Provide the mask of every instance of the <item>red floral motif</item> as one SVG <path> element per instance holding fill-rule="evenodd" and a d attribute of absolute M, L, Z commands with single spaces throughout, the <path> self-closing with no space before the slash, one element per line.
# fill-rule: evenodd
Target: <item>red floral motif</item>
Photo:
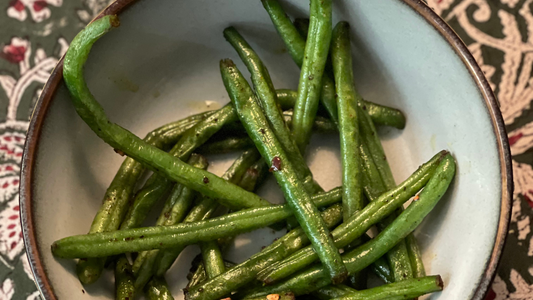
<path fill-rule="evenodd" d="M 24 60 L 24 54 L 27 48 L 20 46 L 19 47 L 15 46 L 9 45 L 4 47 L 3 51 L 0 55 L 0 57 L 1 57 L 7 60 L 12 63 L 18 63 Z"/>
<path fill-rule="evenodd" d="M 20 12 L 24 10 L 24 4 L 19 0 L 12 0 L 9 4 L 9 6 L 14 8 L 15 10 Z"/>
<path fill-rule="evenodd" d="M 523 137 L 523 133 L 521 132 L 517 134 L 512 136 L 509 136 L 509 142 L 510 146 L 514 145 L 519 139 Z"/>
<path fill-rule="evenodd" d="M 2 50 L 0 53 L 0 57 L 12 63 L 16 64 L 20 63 L 24 61 L 26 56 L 26 52 L 28 49 L 28 45 L 29 45 L 27 41 L 23 39 L 15 37 L 11 39 L 10 44 L 3 46 Z"/>
<path fill-rule="evenodd" d="M 47 2 L 43 0 L 38 0 L 33 3 L 33 8 L 36 12 L 40 12 L 40 11 L 48 6 Z"/>

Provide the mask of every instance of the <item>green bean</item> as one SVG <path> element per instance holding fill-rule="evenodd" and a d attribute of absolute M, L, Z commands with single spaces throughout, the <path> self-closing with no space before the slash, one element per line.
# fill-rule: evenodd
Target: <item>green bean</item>
<path fill-rule="evenodd" d="M 107 231 L 112 231 L 118 229 L 126 211 L 135 185 L 144 169 L 143 165 L 133 159 L 128 157 L 124 161 L 118 171 L 106 192 L 102 205 L 94 219 L 89 233 L 93 233 Z M 205 112 L 165 125 L 154 130 L 147 134 L 143 141 L 158 148 L 165 148 L 177 141 L 186 130 L 208 116 L 213 112 Z M 80 281 L 84 284 L 90 284 L 97 280 L 100 276 L 104 267 L 105 259 L 82 259 L 78 262 L 76 270 Z"/>
<path fill-rule="evenodd" d="M 295 296 L 293 293 L 289 292 L 284 292 L 282 293 L 276 294 L 272 294 L 264 296 L 252 298 L 248 298 L 245 300 L 295 300 Z"/>
<path fill-rule="evenodd" d="M 357 248 L 343 255 L 343 259 L 350 273 L 356 272 L 366 267 L 390 250 L 390 249 L 414 230 L 434 207 L 445 193 L 449 185 L 455 174 L 455 163 L 453 157 L 448 154 L 440 163 L 435 173 L 431 178 L 424 189 L 420 194 L 418 200 L 411 203 L 407 209 L 402 212 L 396 220 L 372 240 Z M 327 271 L 323 266 L 318 265 L 301 272 L 289 279 L 272 286 L 257 289 L 247 292 L 245 295 L 241 294 L 232 295 L 232 299 L 238 299 L 246 297 L 254 297 L 289 290 L 293 292 L 297 295 L 309 293 L 313 291 L 331 284 Z"/>
<path fill-rule="evenodd" d="M 409 253 L 410 260 L 414 278 L 417 278 L 426 276 L 425 268 L 422 260 L 422 256 L 416 239 L 412 233 L 406 238 L 406 242 Z"/>
<path fill-rule="evenodd" d="M 386 156 L 374 126 L 368 114 L 360 108 L 359 111 L 362 116 L 360 124 L 362 129 L 362 136 L 366 143 L 369 149 L 369 151 L 386 189 L 394 188 L 395 184 L 391 169 L 386 159 Z M 414 276 L 408 249 L 406 241 L 400 241 L 387 255 L 390 266 L 394 276 L 395 281 L 399 281 L 411 278 Z M 399 207 L 399 211 L 393 214 L 379 224 L 381 229 L 382 229 L 390 224 L 401 210 Z"/>
<path fill-rule="evenodd" d="M 391 270 L 387 261 L 384 257 L 382 257 L 378 259 L 371 265 L 371 269 L 375 275 L 379 277 L 386 284 L 394 282 L 394 278 Z"/>
<path fill-rule="evenodd" d="M 317 111 L 321 93 L 323 72 L 325 67 L 328 55 L 331 37 L 332 21 L 332 0 L 311 0 L 310 23 L 310 31 L 304 52 L 304 58 L 302 62 L 299 85 L 298 86 L 298 98 L 295 105 L 292 127 L 293 136 L 299 148 L 301 153 L 304 153 L 310 137 L 313 121 Z"/>
<path fill-rule="evenodd" d="M 334 283 L 342 282 L 346 277 L 346 270 L 341 261 L 338 249 L 333 245 L 333 241 L 323 221 L 320 217 L 317 207 L 312 203 L 309 196 L 304 189 L 302 183 L 296 175 L 292 163 L 288 158 L 279 142 L 269 127 L 268 122 L 257 102 L 249 85 L 231 60 L 222 60 L 220 65 L 223 81 L 241 122 L 252 139 L 265 161 L 271 162 L 274 175 L 284 194 L 286 201 L 293 211 L 301 227 L 310 239 L 318 254 L 320 259 L 328 268 L 332 279 Z"/>
<path fill-rule="evenodd" d="M 442 277 L 438 276 L 430 276 L 408 280 L 400 282 L 392 283 L 366 290 L 358 291 L 335 298 L 332 299 L 336 300 L 370 300 L 409 299 L 418 297 L 433 292 L 442 291 L 443 287 Z"/>
<path fill-rule="evenodd" d="M 358 291 L 348 286 L 343 284 L 338 284 L 340 285 L 331 285 L 321 288 L 311 294 L 322 300 L 329 300 L 329 299 L 341 297 L 347 294 L 353 293 Z"/>
<path fill-rule="evenodd" d="M 226 206 L 238 209 L 248 207 L 269 206 L 269 202 L 252 193 L 248 192 L 225 180 L 209 172 L 196 169 L 173 156 L 148 144 L 120 126 L 109 121 L 101 105 L 96 101 L 88 88 L 83 76 L 83 68 L 93 44 L 100 37 L 114 27 L 118 26 L 118 18 L 114 16 L 105 16 L 90 24 L 76 36 L 66 54 L 63 69 L 63 75 L 74 105 L 78 113 L 94 132 L 108 144 L 170 179 L 176 181 L 209 197 L 216 198 Z"/>
<path fill-rule="evenodd" d="M 203 154 L 220 154 L 229 153 L 242 150 L 248 149 L 254 146 L 253 142 L 247 137 L 229 137 L 225 139 L 206 143 L 198 148 L 196 152 Z"/>
<path fill-rule="evenodd" d="M 359 153 L 360 136 L 358 123 L 359 119 L 357 109 L 357 103 L 361 98 L 353 84 L 353 74 L 349 35 L 349 26 L 347 22 L 339 22 L 335 27 L 333 32 L 331 44 L 331 53 L 336 84 L 337 100 L 339 119 L 340 146 L 342 167 L 343 197 L 343 209 L 345 222 L 357 211 L 361 210 L 364 206 L 362 191 L 361 159 Z"/>
<path fill-rule="evenodd" d="M 249 70 L 255 91 L 261 103 L 261 106 L 274 134 L 287 154 L 288 158 L 292 161 L 295 168 L 296 174 L 305 184 L 307 192 L 312 194 L 323 190 L 319 185 L 314 182 L 312 174 L 305 160 L 299 150 L 297 145 L 291 136 L 291 133 L 283 118 L 283 113 L 277 103 L 277 97 L 268 70 L 258 55 L 234 27 L 229 27 L 224 30 L 224 36 L 237 52 L 241 59 Z"/>
<path fill-rule="evenodd" d="M 182 221 L 192 204 L 197 194 L 196 192 L 180 184 L 174 185 L 174 187 L 168 198 L 166 203 L 156 223 L 156 226 L 165 226 L 177 224 Z M 188 163 L 193 166 L 200 169 L 207 169 L 208 163 L 204 157 L 193 153 L 190 157 Z"/>
<path fill-rule="evenodd" d="M 217 241 L 211 241 L 209 242 L 204 242 L 200 243 L 201 252 L 203 257 L 206 273 L 208 274 L 208 278 L 213 278 L 225 272 L 225 268 L 221 253 Z"/>
<path fill-rule="evenodd" d="M 383 194 L 375 201 L 370 203 L 364 208 L 334 230 L 331 233 L 334 238 L 336 247 L 342 248 L 350 244 L 352 241 L 361 236 L 373 225 L 385 217 L 393 212 L 425 186 L 435 173 L 440 162 L 447 157 L 448 153 L 443 151 L 432 157 L 428 162 L 424 164 L 399 186 Z M 310 247 L 306 247 L 293 254 L 281 262 L 272 265 L 260 272 L 258 279 L 266 284 L 270 284 L 288 276 L 308 266 L 318 258 L 314 250 Z"/>
<path fill-rule="evenodd" d="M 200 255 L 193 259 L 192 265 L 189 273 L 187 277 L 189 282 L 184 290 L 187 290 L 198 284 L 202 283 L 208 280 L 208 276 L 207 276 L 203 262 Z M 225 260 L 224 263 L 227 270 L 234 268 L 236 264 Z"/>
<path fill-rule="evenodd" d="M 237 119 L 235 111 L 231 105 L 226 105 L 185 132 L 176 145 L 171 149 L 169 153 L 181 160 L 187 160 L 188 158 L 196 148 L 206 142 L 210 137 L 221 129 L 224 125 L 234 123 Z M 172 189 L 173 182 L 167 178 L 157 173 L 151 176 L 145 185 L 138 193 L 120 228 L 125 229 L 139 227 L 144 221 L 148 212 L 155 204 L 160 199 Z"/>
<path fill-rule="evenodd" d="M 385 106 L 361 99 L 362 107 L 370 116 L 374 124 L 382 126 L 389 126 L 401 129 L 405 127 L 406 120 L 404 114 L 400 110 Z M 294 90 L 286 89 L 277 89 L 276 92 L 279 105 L 285 110 L 293 108 L 294 105 L 297 98 L 298 92 Z M 335 89 L 333 84 L 333 93 Z M 315 129 L 316 127 L 316 120 L 315 122 Z"/>
<path fill-rule="evenodd" d="M 247 260 L 224 273 L 219 276 L 188 289 L 185 294 L 187 300 L 211 300 L 220 299 L 228 295 L 232 292 L 252 282 L 259 271 L 272 263 L 280 260 L 309 243 L 309 240 L 301 228 L 296 228 L 274 242 Z M 337 204 L 330 207 L 321 214 L 327 226 L 332 227 L 341 221 L 342 217 L 342 206 Z M 337 190 L 340 196 L 340 189 Z"/>
<path fill-rule="evenodd" d="M 316 116 L 314 121 L 313 130 L 317 132 L 318 133 L 327 133 L 338 132 L 337 127 L 332 121 L 327 118 L 319 116 Z M 283 116 L 288 126 L 292 125 L 292 118 L 293 112 L 291 111 L 284 111 Z"/>
<path fill-rule="evenodd" d="M 153 277 L 150 281 L 146 287 L 145 291 L 146 297 L 147 295 L 148 300 L 174 300 L 174 299 L 164 278 L 157 278 Z"/>
<path fill-rule="evenodd" d="M 164 251 L 153 250 L 148 252 L 143 252 L 144 257 L 140 256 L 135 260 L 133 270 L 137 278 L 135 284 L 139 290 L 145 285 L 156 271 L 158 277 L 163 277 L 165 273 L 170 267 L 185 247 L 184 245 L 178 247 Z M 243 176 L 248 167 L 258 160 L 260 156 L 256 149 L 245 151 L 239 158 L 238 157 L 222 177 L 222 178 L 236 184 Z M 219 206 L 216 200 L 211 198 L 203 198 L 198 205 L 191 210 L 185 219 L 183 223 L 190 223 L 208 219 L 217 210 Z M 175 223 L 167 225 L 174 225 Z"/>
<path fill-rule="evenodd" d="M 263 159 L 260 159 L 250 167 L 246 171 L 243 175 L 239 184 L 243 188 L 249 191 L 255 191 L 262 180 L 265 176 L 267 167 Z"/>
<path fill-rule="evenodd" d="M 116 295 L 115 299 L 120 300 L 124 300 L 133 299 L 135 293 L 134 284 L 134 279 L 133 275 L 131 271 L 131 266 L 128 260 L 125 255 L 121 255 L 116 261 L 115 270 L 114 269 L 115 279 L 115 285 Z"/>
<path fill-rule="evenodd" d="M 205 269 L 209 279 L 213 278 L 225 272 L 225 264 L 222 256 L 221 249 L 226 247 L 235 237 L 229 237 L 222 239 L 218 239 L 218 241 L 214 241 L 202 243 L 199 244 L 204 263 Z M 246 170 L 241 179 L 239 186 L 249 191 L 254 191 L 259 179 L 266 168 L 265 162 L 261 159 L 259 160 Z"/>
<path fill-rule="evenodd" d="M 306 43 L 305 38 L 301 36 L 297 28 L 292 23 L 277 0 L 262 0 L 263 5 L 268 13 L 274 25 L 284 42 L 290 55 L 297 65 L 302 68 L 306 50 L 308 45 Z M 327 75 L 322 77 L 322 81 L 317 81 L 321 86 L 321 95 L 320 99 L 323 105 L 326 109 L 332 121 L 338 126 L 338 116 L 335 95 L 335 88 L 333 80 Z M 322 40 L 314 38 L 313 42 L 320 44 Z M 312 34 L 315 35 L 315 26 L 312 29 Z M 321 45 L 325 46 L 330 46 L 326 43 Z M 329 25 L 329 30 L 331 30 L 331 22 Z M 324 57 L 324 62 L 326 61 L 326 57 Z M 313 6 L 311 6 L 311 10 L 313 10 Z M 298 94 L 299 97 L 304 96 Z"/>
<path fill-rule="evenodd" d="M 297 28 L 292 23 L 277 0 L 262 0 L 263 5 L 268 13 L 274 25 L 284 42 L 292 58 L 299 67 L 301 67 L 304 55 L 304 49 L 306 45 L 305 37 L 307 36 L 307 32 L 302 36 L 299 29 L 306 29 L 302 27 Z M 405 128 L 405 117 L 401 111 L 396 109 L 366 101 L 363 101 L 364 105 L 376 124 L 395 127 L 401 129 Z M 338 125 L 338 116 L 335 95 L 335 85 L 331 77 L 325 74 L 322 83 L 322 91 L 321 102 L 333 122 Z M 283 100 L 288 98 L 280 98 L 278 94 L 278 100 Z"/>
<path fill-rule="evenodd" d="M 180 184 L 176 184 L 171 192 L 159 217 L 156 222 L 156 226 L 167 226 L 176 224 L 182 221 L 189 209 L 197 193 L 194 191 Z M 156 255 L 156 253 L 152 253 L 152 251 L 143 251 L 145 252 L 140 252 L 134 262 L 133 271 L 137 276 L 139 269 L 147 260 L 151 260 L 151 256 Z M 193 153 L 189 159 L 189 163 L 195 167 L 203 169 L 206 169 L 208 165 L 205 158 Z M 143 286 L 137 286 L 137 289 L 142 289 Z"/>

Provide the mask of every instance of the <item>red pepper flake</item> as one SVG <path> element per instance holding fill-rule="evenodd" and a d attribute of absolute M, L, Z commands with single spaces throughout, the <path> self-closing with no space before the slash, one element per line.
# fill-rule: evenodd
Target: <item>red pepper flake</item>
<path fill-rule="evenodd" d="M 204 176 L 203 181 L 204 184 L 208 184 L 209 183 L 209 179 L 208 178 Z"/>
<path fill-rule="evenodd" d="M 418 195 L 416 195 L 413 199 L 413 201 L 415 201 L 419 200 L 420 196 Z"/>
<path fill-rule="evenodd" d="M 123 151 L 116 149 L 113 150 L 118 154 L 122 156 L 126 155 L 125 154 Z"/>
<path fill-rule="evenodd" d="M 269 169 L 269 172 L 272 172 L 281 171 L 282 167 L 282 163 L 280 158 L 277 156 L 275 156 L 272 160 L 272 165 Z"/>

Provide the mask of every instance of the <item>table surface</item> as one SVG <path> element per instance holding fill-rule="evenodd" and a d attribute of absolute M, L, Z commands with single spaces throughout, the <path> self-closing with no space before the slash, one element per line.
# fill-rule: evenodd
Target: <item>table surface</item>
<path fill-rule="evenodd" d="M 533 96 L 533 27 L 532 0 L 429 0 L 429 5 L 450 24 L 468 46 L 485 74 L 500 101 L 501 109 L 508 131 L 513 161 L 515 188 L 512 217 L 507 240 L 497 276 L 486 299 L 533 299 L 533 235 L 530 224 L 533 206 L 533 110 L 530 106 Z M 19 221 L 19 201 L 18 190 L 20 166 L 25 133 L 15 130 L 15 124 L 27 126 L 31 111 L 51 70 L 77 32 L 95 15 L 108 4 L 109 0 L 0 0 L 0 300 L 15 299 L 41 299 L 35 287 L 25 254 Z"/>

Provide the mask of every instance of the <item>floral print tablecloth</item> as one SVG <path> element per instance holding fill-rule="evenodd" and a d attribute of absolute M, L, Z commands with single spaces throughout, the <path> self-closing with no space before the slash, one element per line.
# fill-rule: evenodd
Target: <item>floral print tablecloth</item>
<path fill-rule="evenodd" d="M 498 273 L 486 299 L 510 299 L 533 300 L 533 234 L 530 223 L 533 216 L 533 111 L 531 104 L 533 97 L 533 0 L 429 0 L 429 5 L 450 24 L 466 43 L 484 72 L 499 100 L 510 140 L 515 180 L 515 188 L 512 217 L 507 241 Z M 18 190 L 20 166 L 25 135 L 32 109 L 45 82 L 59 58 L 66 50 L 70 41 L 80 29 L 110 2 L 109 0 L 0 0 L 0 300 L 18 299 L 29 300 L 40 299 L 39 294 L 36 290 L 25 254 L 19 220 L 19 201 Z"/>

